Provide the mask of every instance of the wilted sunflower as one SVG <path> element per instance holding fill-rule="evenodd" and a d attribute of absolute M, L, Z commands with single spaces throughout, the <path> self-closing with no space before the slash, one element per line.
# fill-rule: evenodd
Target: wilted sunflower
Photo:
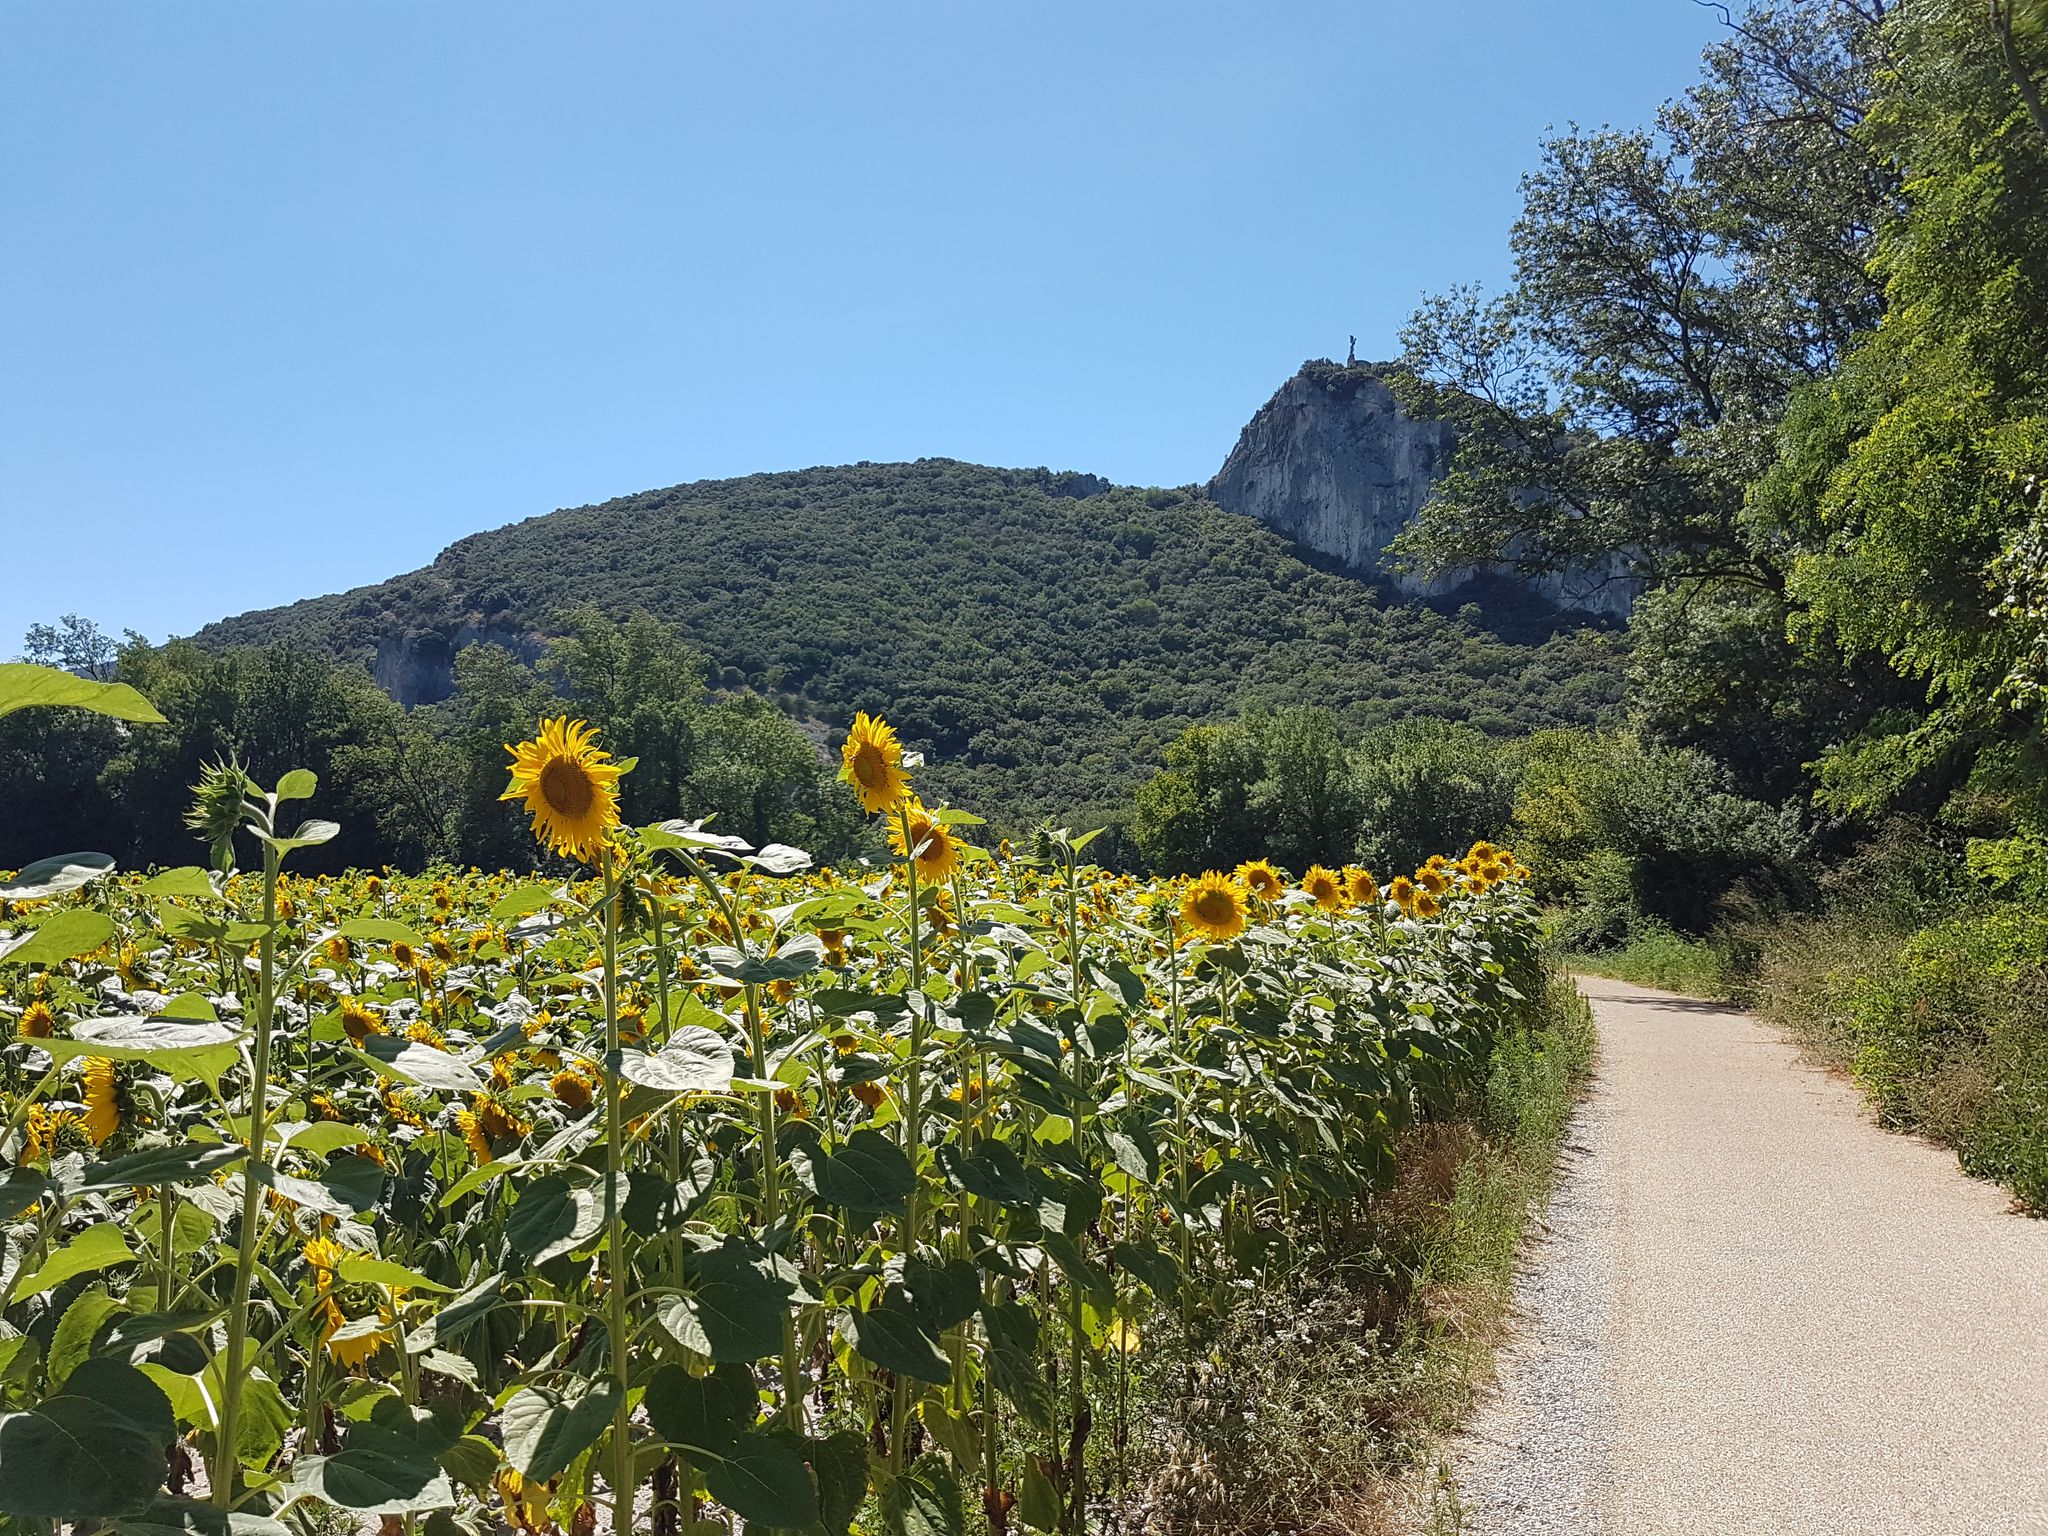
<path fill-rule="evenodd" d="M 1285 889 L 1285 882 L 1280 873 L 1269 860 L 1262 858 L 1241 863 L 1234 872 L 1235 879 L 1245 886 L 1251 895 L 1262 900 L 1276 900 Z"/>
<path fill-rule="evenodd" d="M 1317 906 L 1326 910 L 1338 910 L 1346 900 L 1343 879 L 1338 873 L 1320 865 L 1314 865 L 1306 872 L 1301 883 L 1301 889 L 1313 898 Z"/>
<path fill-rule="evenodd" d="M 908 779 L 902 767 L 902 747 L 894 729 L 881 719 L 858 712 L 842 750 L 842 767 L 839 777 L 854 788 L 865 811 L 872 814 L 887 810 L 898 804 L 908 792 Z"/>
<path fill-rule="evenodd" d="M 1248 894 L 1241 884 L 1217 871 L 1209 871 L 1193 881 L 1183 892 L 1180 905 L 1181 920 L 1196 934 L 1213 942 L 1225 942 L 1238 936 L 1245 929 Z"/>
<path fill-rule="evenodd" d="M 595 864 L 611 832 L 619 825 L 618 780 L 622 771 L 596 743 L 596 732 L 582 721 L 559 718 L 542 722 L 535 740 L 505 747 L 512 756 L 510 784 L 500 800 L 524 800 L 537 840 L 557 853 Z"/>
<path fill-rule="evenodd" d="M 960 866 L 959 843 L 948 826 L 936 819 L 930 810 L 913 798 L 899 808 L 899 813 L 892 821 L 890 836 L 892 850 L 900 857 L 909 858 L 915 849 L 915 866 L 920 877 L 934 884 L 948 879 Z"/>

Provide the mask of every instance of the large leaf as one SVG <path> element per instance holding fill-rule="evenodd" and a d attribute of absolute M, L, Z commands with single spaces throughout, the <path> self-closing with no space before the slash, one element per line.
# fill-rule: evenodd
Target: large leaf
<path fill-rule="evenodd" d="M 81 852 L 44 858 L 23 868 L 13 880 L 0 883 L 0 900 L 22 901 L 43 899 L 75 890 L 110 873 L 116 863 L 108 854 Z"/>
<path fill-rule="evenodd" d="M 750 1529 L 756 1525 L 788 1530 L 808 1528 L 818 1518 L 818 1506 L 810 1470 L 801 1451 L 784 1439 L 751 1430 L 740 1435 L 726 1455 L 704 1467 L 705 1484 L 711 1495 L 746 1521 Z"/>
<path fill-rule="evenodd" d="M 877 1214 L 901 1212 L 917 1181 L 908 1157 L 894 1143 L 877 1131 L 865 1129 L 854 1132 L 839 1150 L 831 1153 L 813 1152 L 797 1166 L 820 1200 L 852 1211 Z"/>
<path fill-rule="evenodd" d="M 76 1276 L 135 1261 L 136 1256 L 127 1243 L 122 1225 L 111 1221 L 97 1224 L 84 1229 L 49 1257 L 41 1267 L 17 1287 L 11 1298 L 17 1302 L 53 1289 Z"/>
<path fill-rule="evenodd" d="M 115 937 L 113 921 L 103 913 L 88 908 L 74 908 L 55 913 L 30 932 L 9 941 L 0 941 L 0 965 L 54 964 L 88 954 L 102 947 Z"/>
<path fill-rule="evenodd" d="M 663 1365 L 647 1383 L 643 1404 L 650 1423 L 664 1440 L 690 1453 L 697 1462 L 730 1452 L 742 1432 L 756 1425 L 761 1404 L 752 1372 L 740 1364 L 720 1364 L 711 1375 L 696 1377 L 677 1365 Z"/>
<path fill-rule="evenodd" d="M 772 1275 L 741 1238 L 728 1237 L 722 1246 L 694 1256 L 690 1264 L 688 1296 L 666 1300 L 656 1312 L 661 1325 L 684 1346 L 718 1361 L 749 1363 L 775 1353 L 781 1346 L 782 1321 L 787 1314 L 791 1283 Z"/>
<path fill-rule="evenodd" d="M 513 1249 L 534 1263 L 542 1263 L 588 1244 L 603 1226 L 604 1215 L 601 1201 L 595 1190 L 574 1185 L 566 1174 L 553 1173 L 536 1180 L 522 1190 L 506 1226 L 506 1236 Z"/>
<path fill-rule="evenodd" d="M 290 1529 L 281 1522 L 262 1515 L 224 1511 L 214 1504 L 160 1496 L 139 1514 L 120 1519 L 117 1526 L 124 1536 L 291 1536 Z"/>
<path fill-rule="evenodd" d="M 611 1065 L 627 1082 L 671 1093 L 694 1092 L 725 1093 L 731 1086 L 734 1059 L 731 1044 L 713 1031 L 693 1026 L 679 1026 L 656 1054 L 623 1049 Z"/>
<path fill-rule="evenodd" d="M 132 723 L 168 723 L 140 692 L 125 684 L 96 682 L 61 670 L 30 663 L 0 663 L 0 718 L 19 709 L 40 706 L 77 708 Z"/>
<path fill-rule="evenodd" d="M 865 1500 L 869 1481 L 869 1453 L 865 1437 L 859 1431 L 848 1429 L 808 1443 L 807 1452 L 819 1487 L 820 1523 L 829 1536 L 848 1536 L 852 1522 Z"/>
<path fill-rule="evenodd" d="M 928 1453 L 884 1487 L 882 1502 L 883 1526 L 890 1536 L 962 1536 L 966 1528 L 961 1491 L 954 1474 L 943 1457 Z"/>
<path fill-rule="evenodd" d="M 135 1187 L 152 1187 L 211 1181 L 214 1174 L 247 1156 L 246 1146 L 188 1141 L 142 1151 L 88 1165 L 75 1182 L 66 1182 L 69 1193 L 95 1192 Z"/>
<path fill-rule="evenodd" d="M 214 1084 L 239 1059 L 241 1044 L 249 1035 L 223 1023 L 123 1016 L 82 1020 L 72 1025 L 69 1038 L 51 1038 L 41 1043 L 57 1062 L 84 1056 L 99 1056 L 119 1061 L 140 1061 L 182 1080 L 199 1080 Z"/>
<path fill-rule="evenodd" d="M 397 1515 L 452 1507 L 456 1501 L 453 1486 L 436 1462 L 372 1449 L 345 1450 L 333 1456 L 301 1458 L 294 1466 L 290 1494 L 295 1499 L 309 1495 L 364 1514 Z"/>
<path fill-rule="evenodd" d="M 933 1383 L 949 1382 L 953 1366 L 914 1311 L 885 1304 L 867 1310 L 848 1312 L 842 1320 L 842 1332 L 854 1349 L 871 1362 L 897 1374 Z"/>
<path fill-rule="evenodd" d="M 421 1042 L 411 1041 L 395 1035 L 377 1036 L 372 1035 L 355 1054 L 367 1061 L 384 1077 L 442 1092 L 473 1093 L 483 1090 L 484 1082 L 474 1069 L 453 1055 Z"/>
<path fill-rule="evenodd" d="M 520 1389 L 504 1404 L 500 1417 L 506 1461 L 528 1481 L 547 1481 L 561 1472 L 596 1441 L 610 1423 L 617 1403 L 617 1386 L 607 1378 L 592 1384 L 587 1392 L 571 1395 L 535 1385 Z"/>
<path fill-rule="evenodd" d="M 116 1517 L 141 1512 L 161 1487 L 166 1471 L 166 1452 L 177 1431 L 169 1399 L 143 1373 L 122 1362 L 103 1358 L 87 1360 L 72 1371 L 63 1391 L 30 1412 L 0 1415 L 0 1509 L 13 1515 L 68 1520 Z"/>

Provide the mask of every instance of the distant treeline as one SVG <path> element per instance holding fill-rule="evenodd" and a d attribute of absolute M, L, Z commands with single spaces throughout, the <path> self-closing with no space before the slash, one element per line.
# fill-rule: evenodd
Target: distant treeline
<path fill-rule="evenodd" d="M 170 724 L 131 727 L 80 712 L 28 709 L 0 721 L 0 869 L 64 850 L 104 851 L 131 865 L 193 863 L 199 849 L 182 822 L 202 764 L 234 755 L 265 783 L 294 766 L 321 775 L 321 813 L 342 823 L 336 840 L 299 855 L 306 868 L 423 867 L 437 860 L 488 868 L 533 866 L 537 852 L 515 809 L 498 801 L 505 785 L 506 743 L 527 737 L 543 715 L 571 713 L 600 726 L 614 754 L 639 760 L 624 782 L 624 813 L 636 823 L 715 814 L 719 828 L 758 843 L 783 840 L 840 859 L 864 847 L 864 820 L 815 739 L 773 705 L 753 695 L 713 692 L 710 662 L 669 627 L 640 614 L 619 622 L 587 608 L 559 615 L 559 635 L 534 667 L 491 645 L 469 646 L 456 658 L 457 692 L 441 705 L 401 709 L 360 668 L 284 644 L 209 649 L 185 640 L 154 648 L 133 635 L 120 646 L 75 617 L 30 631 L 26 659 L 132 683 L 156 705 Z"/>

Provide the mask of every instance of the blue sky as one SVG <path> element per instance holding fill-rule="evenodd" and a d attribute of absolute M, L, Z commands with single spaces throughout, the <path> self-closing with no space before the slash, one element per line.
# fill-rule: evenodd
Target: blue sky
<path fill-rule="evenodd" d="M 1717 20 L 1690 0 L 1283 0 L 873 0 L 532 4 L 511 0 L 189 3 L 8 0 L 0 30 L 0 657 L 30 622 L 71 610 L 160 639 L 226 614 L 377 580 L 423 564 L 455 537 L 553 509 L 703 477 L 925 455 L 1093 471 L 1123 482 L 1182 484 L 1213 474 L 1249 414 L 1307 356 L 1385 356 L 1420 294 L 1462 279 L 1500 280 L 1518 180 L 1547 124 L 1639 123 L 1687 82 Z"/>

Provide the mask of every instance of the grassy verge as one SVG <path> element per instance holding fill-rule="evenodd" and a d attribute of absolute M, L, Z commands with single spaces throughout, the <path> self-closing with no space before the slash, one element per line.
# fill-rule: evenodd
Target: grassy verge
<path fill-rule="evenodd" d="M 1661 926 L 1645 926 L 1623 948 L 1570 955 L 1567 962 L 1574 969 L 1638 984 L 1710 999 L 1724 999 L 1733 996 L 1736 980 L 1726 951 L 1709 941 L 1688 938 Z"/>
<path fill-rule="evenodd" d="M 2048 1214 L 2048 914 L 2029 903 L 1985 904 L 1908 934 L 1819 919 L 1781 924 L 1765 948 L 1749 993 L 1755 1011 L 1790 1030 L 1820 1059 L 1852 1074 L 1885 1124 L 1917 1133 L 1955 1149 L 1965 1171 L 2006 1185 L 2025 1209 Z"/>
<path fill-rule="evenodd" d="M 1489 1375 L 1508 1311 L 1522 1234 L 1551 1187 L 1559 1147 L 1594 1048 L 1591 1014 L 1561 971 L 1552 974 L 1528 1024 L 1498 1042 L 1484 1095 L 1457 1117 L 1413 1129 L 1398 1154 L 1399 1176 L 1342 1241 L 1241 1308 L 1192 1365 L 1191 1384 L 1177 1372 L 1147 1385 L 1149 1432 L 1138 1456 L 1145 1471 L 1121 1529 L 1183 1533 L 1391 1533 L 1431 1529 L 1438 1452 Z"/>

